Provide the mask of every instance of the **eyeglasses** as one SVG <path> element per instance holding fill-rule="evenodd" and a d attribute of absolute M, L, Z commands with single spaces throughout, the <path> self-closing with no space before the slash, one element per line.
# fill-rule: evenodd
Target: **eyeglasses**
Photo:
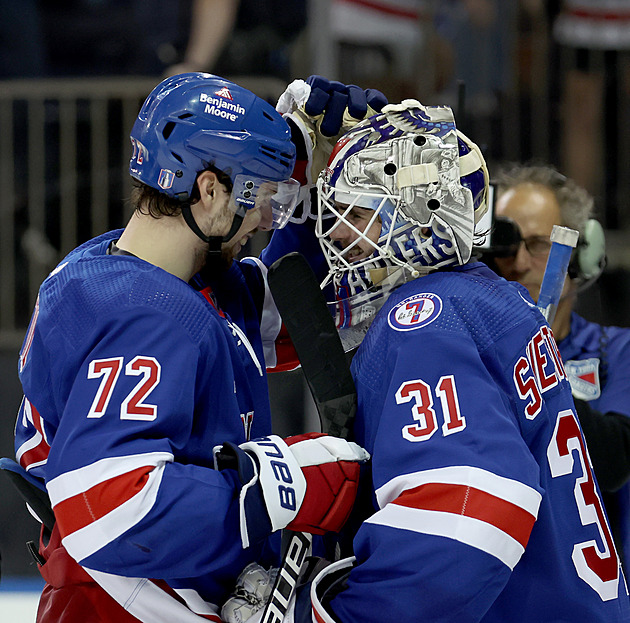
<path fill-rule="evenodd" d="M 541 236 L 532 236 L 527 238 L 521 238 L 521 242 L 524 243 L 529 254 L 534 257 L 539 257 L 544 256 L 549 253 L 551 246 L 551 242 L 549 237 Z"/>
<path fill-rule="evenodd" d="M 519 250 L 521 243 L 524 243 L 526 249 L 531 257 L 543 257 L 550 251 L 551 245 L 550 238 L 542 235 L 529 236 L 526 239 L 521 236 L 520 228 L 512 219 L 501 216 L 497 216 L 493 226 L 490 251 L 493 257 L 500 258 L 515 258 Z"/>

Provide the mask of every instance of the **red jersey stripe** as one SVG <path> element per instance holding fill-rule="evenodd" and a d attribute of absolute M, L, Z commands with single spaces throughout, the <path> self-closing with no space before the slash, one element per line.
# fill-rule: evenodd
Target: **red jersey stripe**
<path fill-rule="evenodd" d="M 276 358 L 276 365 L 272 368 L 268 368 L 268 372 L 280 372 L 294 370 L 298 368 L 300 364 L 298 356 L 294 346 L 283 322 L 281 329 L 275 342 Z"/>
<path fill-rule="evenodd" d="M 378 12 L 402 18 L 417 20 L 421 17 L 419 11 L 400 6 L 395 6 L 381 3 L 374 0 L 341 0 L 351 4 L 356 4 Z"/>
<path fill-rule="evenodd" d="M 99 519 L 124 503 L 143 489 L 154 466 L 143 466 L 120 476 L 102 482 L 81 493 L 66 499 L 53 506 L 59 524 L 60 532 L 63 538 Z"/>
<path fill-rule="evenodd" d="M 47 443 L 43 427 L 43 422 L 39 412 L 25 396 L 23 408 L 28 420 L 30 421 L 40 437 L 37 445 L 25 451 L 19 455 L 19 463 L 24 469 L 28 470 L 31 466 L 40 464 L 46 461 L 50 450 L 49 444 Z"/>
<path fill-rule="evenodd" d="M 480 520 L 496 527 L 513 538 L 525 548 L 536 519 L 533 515 L 519 506 L 481 490 L 464 485 L 439 483 L 428 483 L 406 491 L 392 503 L 417 509 L 452 513 Z"/>
<path fill-rule="evenodd" d="M 567 10 L 568 15 L 582 18 L 598 20 L 615 21 L 625 21 L 630 20 L 630 11 L 620 9 L 608 10 L 605 8 L 598 8 L 595 7 L 591 8 L 586 8 L 580 9 L 576 8 Z"/>

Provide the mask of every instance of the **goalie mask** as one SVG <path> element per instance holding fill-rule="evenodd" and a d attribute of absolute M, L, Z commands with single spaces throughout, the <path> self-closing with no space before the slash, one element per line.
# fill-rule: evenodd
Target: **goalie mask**
<path fill-rule="evenodd" d="M 336 144 L 327 166 L 318 179 L 318 211 L 317 234 L 329 266 L 329 273 L 321 287 L 327 292 L 334 290 L 334 301 L 328 296 L 329 304 L 334 306 L 337 323 L 346 350 L 352 348 L 360 342 L 372 319 L 393 288 L 438 268 L 466 263 L 471 257 L 475 224 L 487 210 L 488 175 L 484 159 L 478 147 L 456 129 L 452 111 L 447 107 L 425 107 L 415 100 L 407 100 L 401 104 L 385 107 L 384 111 L 358 124 Z"/>

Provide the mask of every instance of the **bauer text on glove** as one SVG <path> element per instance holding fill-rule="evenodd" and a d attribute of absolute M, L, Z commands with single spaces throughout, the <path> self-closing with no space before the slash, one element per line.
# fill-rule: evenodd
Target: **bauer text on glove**
<path fill-rule="evenodd" d="M 229 443 L 214 448 L 215 462 L 218 469 L 231 468 L 237 470 L 242 486 L 239 499 L 241 538 L 244 547 L 267 536 L 271 532 L 284 528 L 316 534 L 339 530 L 345 522 L 352 508 L 358 484 L 360 463 L 369 459 L 369 454 L 357 444 L 319 433 L 309 433 L 283 439 L 274 435 L 250 441 L 239 446 Z"/>

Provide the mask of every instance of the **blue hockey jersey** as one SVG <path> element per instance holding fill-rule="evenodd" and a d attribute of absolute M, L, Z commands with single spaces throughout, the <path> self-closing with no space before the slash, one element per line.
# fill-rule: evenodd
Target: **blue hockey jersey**
<path fill-rule="evenodd" d="M 627 588 L 581 434 L 566 373 L 550 329 L 524 290 L 499 278 L 482 264 L 472 264 L 416 279 L 395 290 L 377 316 L 351 365 L 359 396 L 355 440 L 372 454 L 370 479 L 373 502 L 354 538 L 355 565 L 344 589 L 329 604 L 340 623 L 396 621 L 485 622 L 586 621 L 590 623 L 630 621 Z"/>
<path fill-rule="evenodd" d="M 604 326 L 586 320 L 574 312 L 571 317 L 570 332 L 558 345 L 563 359 L 574 397 L 587 401 L 592 408 L 602 413 L 614 412 L 630 417 L 630 328 Z M 618 516 L 618 522 L 626 566 L 630 561 L 630 483 L 626 483 L 617 492 L 607 494 L 613 496 Z"/>
<path fill-rule="evenodd" d="M 65 549 L 91 576 L 135 616 L 144 621 L 184 621 L 218 617 L 220 606 L 234 587 L 236 577 L 249 562 L 276 565 L 279 543 L 276 536 L 243 550 L 239 532 L 238 482 L 233 470 L 214 471 L 212 447 L 227 441 L 238 444 L 272 432 L 263 350 L 275 360 L 273 344 L 281 324 L 263 280 L 265 266 L 259 262 L 235 262 L 212 288 L 196 290 L 170 273 L 130 255 L 107 255 L 108 246 L 122 231 L 114 231 L 94 239 L 69 254 L 41 286 L 37 303 L 20 355 L 19 372 L 25 395 L 17 420 L 15 445 L 17 459 L 30 473 L 46 482 Z M 277 244 L 268 250 L 269 262 L 282 253 Z M 167 581 L 166 591 L 149 578 Z"/>

